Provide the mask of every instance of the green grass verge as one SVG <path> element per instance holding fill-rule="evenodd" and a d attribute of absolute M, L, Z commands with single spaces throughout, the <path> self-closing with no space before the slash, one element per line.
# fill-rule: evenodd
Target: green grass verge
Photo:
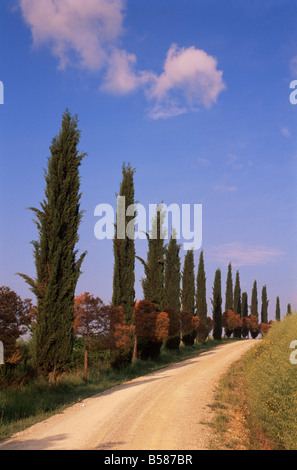
<path fill-rule="evenodd" d="M 297 450 L 297 365 L 292 364 L 290 360 L 293 351 L 290 347 L 291 342 L 297 340 L 297 315 L 285 317 L 281 322 L 274 323 L 268 335 L 254 348 L 245 356 L 245 373 L 247 381 L 250 411 L 259 424 L 267 437 L 274 441 L 277 448 L 287 450 Z"/>
<path fill-rule="evenodd" d="M 216 433 L 216 439 L 212 444 L 214 448 L 220 449 L 241 450 L 297 450 L 297 366 L 290 362 L 291 353 L 295 351 L 289 347 L 291 342 L 297 340 L 297 314 L 285 317 L 281 322 L 275 322 L 267 335 L 262 339 L 240 359 L 234 363 L 222 378 L 217 389 L 215 402 L 212 407 L 215 411 L 212 425 Z"/>
<path fill-rule="evenodd" d="M 38 379 L 18 388 L 5 388 L 0 390 L 0 440 L 6 439 L 14 433 L 22 430 L 56 413 L 62 412 L 65 408 L 86 398 L 104 391 L 112 387 L 141 376 L 198 355 L 203 352 L 229 341 L 230 339 L 219 341 L 210 339 L 204 343 L 199 343 L 189 347 L 182 346 L 177 350 L 162 350 L 158 359 L 154 361 L 147 361 L 137 360 L 130 365 L 119 370 L 108 368 L 98 371 L 90 370 L 88 383 L 83 381 L 82 373 L 70 373 L 61 378 L 58 384 L 50 387 L 46 381 Z"/>

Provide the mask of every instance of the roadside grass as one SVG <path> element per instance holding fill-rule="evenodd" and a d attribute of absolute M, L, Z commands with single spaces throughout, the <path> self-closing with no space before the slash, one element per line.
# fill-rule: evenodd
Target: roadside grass
<path fill-rule="evenodd" d="M 210 349 L 231 341 L 229 338 L 218 341 L 210 339 L 205 342 L 186 347 L 182 345 L 178 350 L 170 350 L 162 349 L 160 356 L 154 361 L 150 360 L 144 361 L 138 359 L 128 366 L 116 369 L 106 366 L 96 370 L 90 369 L 87 383 L 84 381 L 82 371 L 70 372 L 61 377 L 57 385 L 50 385 L 45 380 L 36 379 L 25 385 L 16 387 L 9 387 L 0 389 L 0 440 L 6 439 L 13 434 L 49 417 L 54 414 L 62 412 L 65 408 L 92 396 L 100 393 L 112 387 L 171 365 L 196 356 Z"/>
<path fill-rule="evenodd" d="M 211 444 L 213 448 L 240 450 L 297 450 L 297 365 L 290 363 L 290 356 L 293 351 L 290 347 L 291 342 L 297 339 L 297 314 L 285 317 L 281 322 L 275 322 L 266 336 L 262 339 L 238 361 L 232 365 L 228 372 L 221 380 L 216 393 L 216 400 L 212 407 L 215 411 L 214 418 L 212 424 L 216 432 L 217 437 L 216 442 Z"/>
<path fill-rule="evenodd" d="M 275 323 L 266 337 L 247 355 L 245 363 L 246 375 L 248 383 L 250 410 L 263 430 L 266 435 L 275 442 L 277 447 L 284 450 L 297 450 L 297 366 L 291 363 L 290 358 L 292 351 L 290 347 L 291 342 L 297 340 L 297 314 L 291 316 L 287 316 L 280 322 Z"/>
<path fill-rule="evenodd" d="M 262 428 L 256 423 L 253 415 L 249 407 L 248 390 L 248 385 L 246 380 L 244 363 L 243 359 L 238 359 L 229 369 L 220 381 L 215 394 L 215 400 L 211 407 L 214 413 L 210 425 L 214 431 L 214 435 L 209 447 L 214 450 L 273 450 L 274 446 L 264 434 Z"/>

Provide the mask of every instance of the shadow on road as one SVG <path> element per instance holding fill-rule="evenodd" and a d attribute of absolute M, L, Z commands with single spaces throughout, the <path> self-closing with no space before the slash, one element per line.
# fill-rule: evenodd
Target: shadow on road
<path fill-rule="evenodd" d="M 4 441 L 0 446 L 0 450 L 29 450 L 49 450 L 59 442 L 63 440 L 67 437 L 64 433 L 59 435 L 53 436 L 47 438 L 41 439 L 26 439 L 26 441 L 23 441 L 16 439 Z"/>

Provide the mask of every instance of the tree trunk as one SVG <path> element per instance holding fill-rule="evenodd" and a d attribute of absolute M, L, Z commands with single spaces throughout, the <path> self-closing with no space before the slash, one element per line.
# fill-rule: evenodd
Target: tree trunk
<path fill-rule="evenodd" d="M 83 379 L 86 383 L 87 380 L 88 364 L 88 359 L 89 345 L 88 336 L 86 336 L 85 354 L 84 355 L 84 368 Z"/>
<path fill-rule="evenodd" d="M 137 338 L 135 333 L 134 347 L 133 350 L 133 354 L 132 361 L 135 361 L 137 358 Z"/>

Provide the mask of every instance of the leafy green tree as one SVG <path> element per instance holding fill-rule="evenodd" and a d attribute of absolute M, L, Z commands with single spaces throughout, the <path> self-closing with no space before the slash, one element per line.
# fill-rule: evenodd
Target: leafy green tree
<path fill-rule="evenodd" d="M 221 340 L 222 332 L 222 305 L 221 282 L 221 269 L 216 269 L 213 288 L 212 309 L 213 307 L 213 337 L 217 340 Z"/>
<path fill-rule="evenodd" d="M 113 289 L 112 301 L 113 305 L 123 307 L 124 315 L 128 324 L 132 324 L 133 311 L 135 299 L 135 248 L 134 229 L 131 230 L 131 224 L 133 225 L 134 217 L 125 215 L 128 206 L 135 204 L 134 199 L 134 175 L 135 171 L 130 164 L 126 165 L 124 162 L 122 169 L 122 183 L 121 181 L 119 196 L 123 198 L 124 203 L 122 208 L 122 212 L 125 216 L 125 221 L 123 224 L 125 230 L 124 234 L 119 234 L 118 217 L 115 229 L 115 236 L 113 244 L 114 258 Z M 127 234 L 127 229 L 128 223 L 131 234 Z"/>
<path fill-rule="evenodd" d="M 35 279 L 25 275 L 21 275 L 30 286 L 32 291 L 37 296 L 37 324 L 34 330 L 36 335 L 36 356 L 39 374 L 49 377 L 50 381 L 55 381 L 58 374 L 65 371 L 70 364 L 74 340 L 74 301 L 75 291 L 81 268 L 86 252 L 77 259 L 76 245 L 79 239 L 78 230 L 82 216 L 80 209 L 80 183 L 79 168 L 85 154 L 79 154 L 78 147 L 81 132 L 77 129 L 78 119 L 73 117 L 67 109 L 62 118 L 62 126 L 58 135 L 53 140 L 50 149 L 51 155 L 48 161 L 48 168 L 45 174 L 45 198 L 41 204 L 41 208 L 32 208 L 36 217 L 39 239 L 33 242 L 36 273 Z"/>
<path fill-rule="evenodd" d="M 262 289 L 262 296 L 261 298 L 262 302 L 261 311 L 261 322 L 267 324 L 268 322 L 268 305 L 269 301 L 267 297 L 267 289 L 265 284 Z"/>
<path fill-rule="evenodd" d="M 225 303 L 225 311 L 232 310 L 233 312 L 234 306 L 233 288 L 232 271 L 232 266 L 229 262 L 228 269 L 226 284 Z"/>
<path fill-rule="evenodd" d="M 17 352 L 17 341 L 23 334 L 27 333 L 31 318 L 31 312 L 33 308 L 30 298 L 23 300 L 13 291 L 8 287 L 4 286 L 0 286 L 0 340 L 4 348 L 4 356 L 5 362 L 9 361 L 12 356 Z"/>
<path fill-rule="evenodd" d="M 278 296 L 277 295 L 276 302 L 275 319 L 276 321 L 280 321 L 281 317 L 280 304 L 280 300 Z"/>
<path fill-rule="evenodd" d="M 253 285 L 251 301 L 251 315 L 254 315 L 258 320 L 258 302 L 257 285 L 257 281 L 255 280 Z"/>
<path fill-rule="evenodd" d="M 206 278 L 204 264 L 203 249 L 200 254 L 198 267 L 197 280 L 196 300 L 197 316 L 199 317 L 200 321 L 206 323 L 207 319 L 207 312 L 206 289 Z"/>

